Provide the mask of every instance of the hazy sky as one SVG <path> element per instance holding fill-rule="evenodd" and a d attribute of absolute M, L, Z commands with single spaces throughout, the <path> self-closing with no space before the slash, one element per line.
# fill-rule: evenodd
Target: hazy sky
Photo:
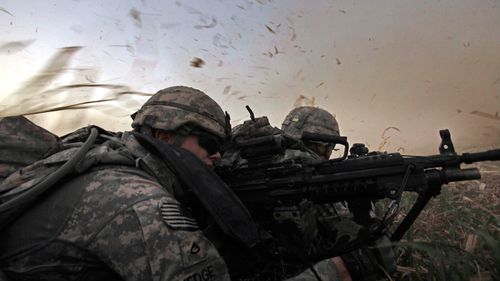
<path fill-rule="evenodd" d="M 16 97 L 31 78 L 40 74 L 52 56 L 64 47 L 81 46 L 72 56 L 70 65 L 64 68 L 64 74 L 44 87 L 49 89 L 76 83 L 102 83 L 124 85 L 135 91 L 153 93 L 162 88 L 175 85 L 186 85 L 204 90 L 232 115 L 233 126 L 249 118 L 244 105 L 250 105 L 256 116 L 267 115 L 273 125 L 280 127 L 284 117 L 295 105 L 317 105 L 334 113 L 340 124 L 341 133 L 348 136 L 351 142 L 366 142 L 372 150 L 402 151 L 406 153 L 437 153 L 439 142 L 439 129 L 450 128 L 456 148 L 474 150 L 500 146 L 500 1 L 433 0 L 321 1 L 264 0 L 218 1 L 124 1 L 56 1 L 0 0 L 0 110 L 13 107 L 20 99 Z M 143 100 L 121 102 L 122 109 L 83 110 L 33 116 L 34 121 L 60 134 L 88 124 L 97 124 L 111 130 L 126 130 L 130 128 L 129 114 L 135 111 Z M 60 93 L 56 91 L 43 99 L 61 102 L 77 98 L 75 93 Z M 197 57 L 206 63 L 197 69 L 189 63 Z M 101 93 L 87 88 L 88 97 Z"/>

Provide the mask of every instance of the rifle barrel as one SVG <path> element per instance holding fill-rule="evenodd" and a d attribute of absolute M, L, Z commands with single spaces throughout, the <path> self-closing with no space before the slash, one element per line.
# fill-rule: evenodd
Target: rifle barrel
<path fill-rule="evenodd" d="M 462 154 L 461 159 L 462 162 L 468 164 L 475 162 L 484 161 L 491 161 L 500 160 L 500 149 L 493 149 L 495 150 L 490 150 L 482 152 L 474 153 L 466 153 Z"/>

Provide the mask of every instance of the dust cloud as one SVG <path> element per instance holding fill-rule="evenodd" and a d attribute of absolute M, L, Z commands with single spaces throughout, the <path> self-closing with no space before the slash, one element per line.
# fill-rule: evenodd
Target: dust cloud
<path fill-rule="evenodd" d="M 250 105 L 256 116 L 267 115 L 274 126 L 280 127 L 285 116 L 294 106 L 305 105 L 319 106 L 333 113 L 339 122 L 341 134 L 346 135 L 351 143 L 363 142 L 372 150 L 397 151 L 407 154 L 438 154 L 439 129 L 449 128 L 457 152 L 474 151 L 500 147 L 500 3 L 496 1 L 365 1 L 154 1 L 146 0 L 139 3 L 128 1 L 119 2 L 95 1 L 89 6 L 77 1 L 46 1 L 42 4 L 23 1 L 0 4 L 0 23 L 3 41 L 0 45 L 0 55 L 4 62 L 0 70 L 0 115 L 28 114 L 32 120 L 59 135 L 92 123 L 111 130 L 129 130 L 130 115 L 153 93 L 162 88 L 174 85 L 187 85 L 206 91 L 231 114 L 234 126 L 249 118 L 245 105 Z M 56 67 L 52 64 L 61 50 L 70 50 Z M 79 11 L 78 15 L 71 15 L 70 11 Z M 51 23 L 45 19 L 49 16 L 54 19 Z"/>

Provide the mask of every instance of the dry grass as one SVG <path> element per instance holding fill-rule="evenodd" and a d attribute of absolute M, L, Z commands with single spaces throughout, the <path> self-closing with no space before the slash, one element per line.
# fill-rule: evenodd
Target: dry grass
<path fill-rule="evenodd" d="M 453 183 L 443 188 L 441 195 L 431 201 L 414 225 L 401 242 L 401 251 L 399 261 L 400 266 L 398 280 L 465 280 L 469 281 L 492 280 L 500 280 L 500 163 L 489 162 L 480 164 L 483 179 L 476 181 Z M 405 205 L 408 205 L 414 199 L 414 195 L 405 195 Z"/>

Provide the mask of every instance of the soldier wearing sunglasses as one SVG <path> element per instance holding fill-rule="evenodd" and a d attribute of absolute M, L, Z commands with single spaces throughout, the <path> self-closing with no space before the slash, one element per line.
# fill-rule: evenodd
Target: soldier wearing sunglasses
<path fill-rule="evenodd" d="M 0 232 L 0 269 L 8 280 L 185 280 L 231 280 L 226 263 L 216 246 L 226 242 L 208 234 L 206 216 L 196 214 L 192 202 L 186 199 L 186 185 L 175 166 L 180 166 L 183 159 L 177 156 L 196 159 L 192 167 L 184 165 L 184 169 L 197 168 L 201 176 L 204 172 L 198 168 L 212 167 L 221 157 L 221 146 L 230 133 L 228 117 L 214 100 L 199 90 L 182 86 L 165 88 L 152 96 L 132 117 L 133 132 L 110 133 L 100 129 L 98 137 L 90 149 L 70 174 L 60 179 L 10 224 Z M 34 164 L 32 174 L 18 173 L 20 180 L 37 175 L 37 167 L 45 167 L 47 163 L 59 163 L 68 160 L 69 150 L 79 146 L 90 135 L 95 135 L 95 127 L 85 127 L 61 139 L 61 147 L 65 148 Z M 330 258 L 315 265 L 316 274 L 308 270 L 291 280 L 317 280 L 316 273 L 325 280 L 342 280 L 341 276 L 348 278 L 348 273 L 340 271 Z M 163 151 L 155 147 L 165 148 L 173 158 L 165 162 Z M 204 185 L 196 189 L 203 192 Z M 180 163 L 172 161 L 176 156 Z M 224 198 L 214 199 L 227 202 Z"/>

